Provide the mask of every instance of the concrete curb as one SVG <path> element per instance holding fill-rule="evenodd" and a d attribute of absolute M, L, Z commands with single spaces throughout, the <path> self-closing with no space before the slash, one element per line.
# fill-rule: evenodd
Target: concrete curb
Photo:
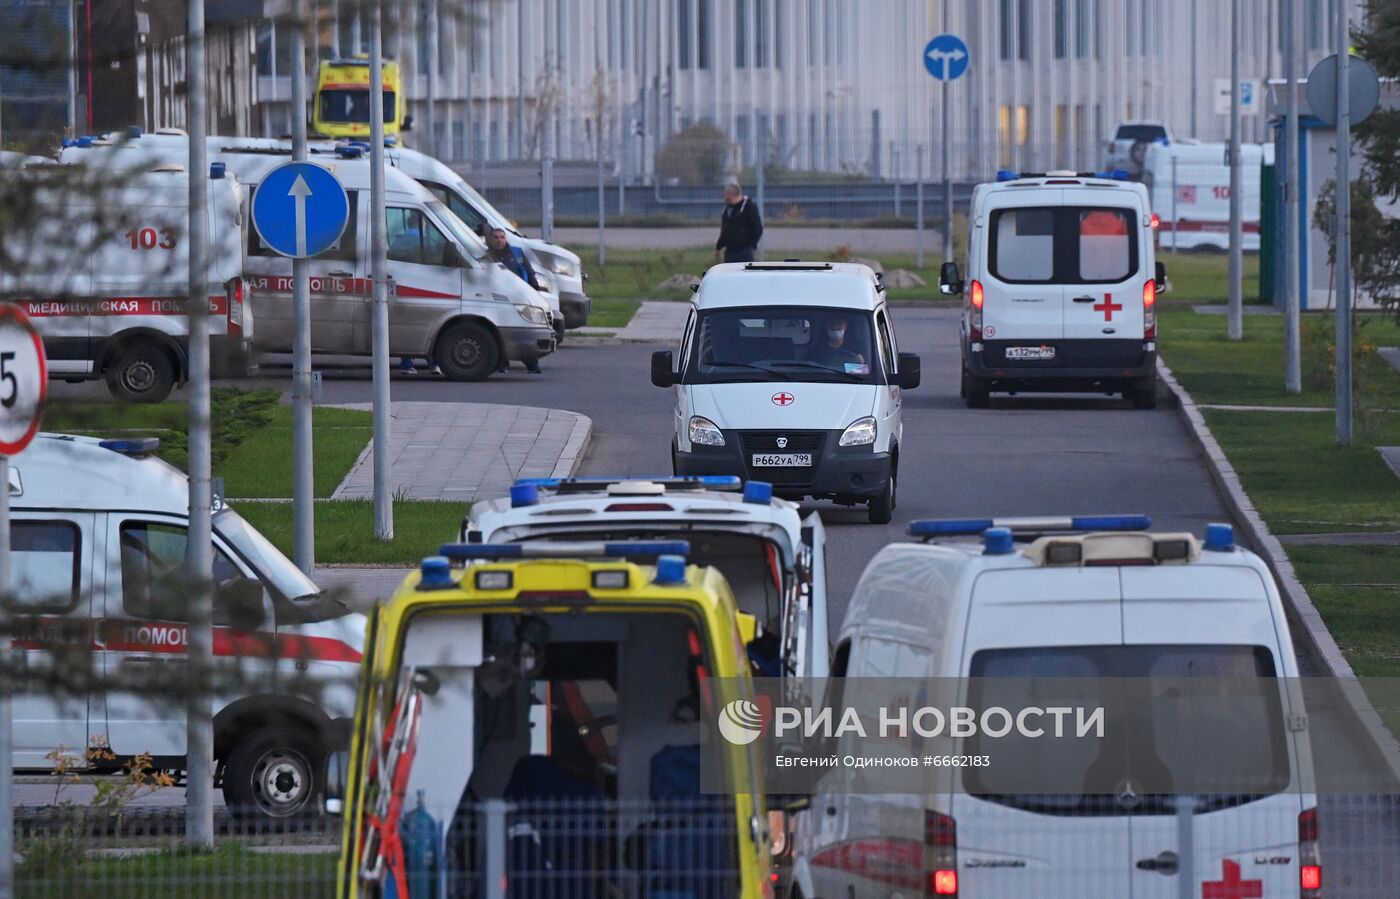
<path fill-rule="evenodd" d="M 581 416 L 576 421 L 569 437 L 566 442 L 552 475 L 556 478 L 564 478 L 573 476 L 581 463 L 591 441 L 592 419 L 586 416 Z"/>
<path fill-rule="evenodd" d="M 1290 617 L 1301 626 L 1305 641 L 1314 655 L 1322 661 L 1329 674 L 1338 681 L 1340 689 L 1360 725 L 1372 739 L 1374 751 L 1395 777 L 1400 780 L 1400 744 L 1385 726 L 1298 577 L 1281 542 L 1273 535 L 1245 492 L 1240 478 L 1210 430 L 1199 408 L 1190 395 L 1177 381 L 1169 368 L 1159 357 L 1157 363 L 1159 376 L 1176 398 L 1179 411 L 1205 458 L 1212 476 L 1235 520 L 1275 577 Z"/>

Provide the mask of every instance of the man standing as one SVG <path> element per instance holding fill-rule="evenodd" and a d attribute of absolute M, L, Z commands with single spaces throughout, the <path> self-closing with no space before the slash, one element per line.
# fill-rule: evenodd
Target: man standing
<path fill-rule="evenodd" d="M 500 263 L 527 283 L 532 289 L 539 290 L 539 284 L 534 271 L 522 249 L 509 243 L 504 228 L 494 228 L 487 235 L 488 252 L 483 260 Z M 528 358 L 523 360 L 528 371 L 533 374 L 541 374 L 537 358 Z M 503 358 L 499 361 L 497 371 L 506 371 L 509 367 L 508 361 Z"/>
<path fill-rule="evenodd" d="M 716 261 L 731 262 L 752 262 L 755 258 L 755 253 L 763 231 L 763 227 L 757 203 L 742 193 L 740 185 L 736 182 L 730 182 L 724 186 L 725 207 L 722 213 L 720 233 L 716 246 Z"/>

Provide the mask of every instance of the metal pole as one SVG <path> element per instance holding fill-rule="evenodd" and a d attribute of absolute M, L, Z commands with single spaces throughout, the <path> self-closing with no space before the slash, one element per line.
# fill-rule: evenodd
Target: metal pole
<path fill-rule="evenodd" d="M 424 143 L 429 149 L 429 155 L 440 160 L 443 156 L 438 141 L 436 125 L 437 105 L 437 81 L 439 65 L 439 48 L 440 44 L 438 0 L 427 0 L 426 19 L 424 24 L 427 34 L 426 115 L 425 125 L 427 133 Z"/>
<path fill-rule="evenodd" d="M 1301 293 L 1299 261 L 1300 241 L 1298 229 L 1299 136 L 1297 66 L 1298 13 L 1301 8 L 1300 0 L 1284 0 L 1284 52 L 1283 71 L 1286 82 L 1285 164 L 1283 199 L 1284 248 L 1281 260 L 1285 311 L 1285 391 L 1296 395 L 1301 392 L 1301 361 L 1300 328 Z"/>
<path fill-rule="evenodd" d="M 605 240 L 606 196 L 602 128 L 600 115 L 596 137 L 598 213 L 598 262 L 600 270 L 605 267 Z"/>
<path fill-rule="evenodd" d="M 766 215 L 767 211 L 765 200 L 765 175 L 767 155 L 767 138 L 766 129 L 757 131 L 757 138 L 756 181 L 755 185 L 756 199 L 760 215 Z M 761 237 L 759 242 L 755 249 L 755 258 L 761 261 L 764 257 L 763 241 Z M 755 116 L 755 125 L 757 120 Z"/>
<path fill-rule="evenodd" d="M 1178 899 L 1195 899 L 1198 882 L 1195 872 L 1194 829 L 1193 818 L 1196 800 L 1193 795 L 1176 795 L 1176 814 L 1178 853 Z"/>
<path fill-rule="evenodd" d="M 554 185 L 553 158 L 548 155 L 542 160 L 541 175 L 542 210 L 540 238 L 548 243 L 553 239 Z"/>
<path fill-rule="evenodd" d="M 0 454 L 0 601 L 0 649 L 0 696 L 0 775 L 0 899 L 14 899 L 13 779 L 12 710 L 10 671 L 9 665 L 12 655 L 11 622 L 7 611 L 11 584 L 10 492 L 8 485 L 9 457 Z"/>
<path fill-rule="evenodd" d="M 195 847 L 213 847 L 213 751 L 208 674 L 212 668 L 212 510 L 209 312 L 210 290 L 207 267 L 208 210 L 207 117 L 207 74 L 205 61 L 204 0 L 191 0 L 188 6 L 186 54 L 189 204 L 188 339 L 188 536 L 185 574 L 191 588 L 187 604 L 188 626 L 186 842 Z"/>
<path fill-rule="evenodd" d="M 890 141 L 891 175 L 893 182 L 893 196 L 894 214 L 897 218 L 901 212 L 901 202 L 900 183 L 898 163 L 898 152 L 894 141 Z"/>
<path fill-rule="evenodd" d="M 292 310 L 294 326 L 292 399 L 293 431 L 292 435 L 293 473 L 292 493 L 294 534 L 293 553 L 295 564 L 310 577 L 314 569 L 313 390 L 312 386 L 309 293 L 309 259 L 294 259 L 292 263 Z M 308 156 L 307 141 L 305 64 L 306 38 L 305 0 L 293 0 L 291 30 L 292 43 L 291 88 L 293 159 L 304 162 Z"/>
<path fill-rule="evenodd" d="M 922 268 L 924 264 L 924 211 L 923 188 L 923 145 L 919 143 L 916 147 L 915 198 L 916 257 L 916 266 Z"/>
<path fill-rule="evenodd" d="M 392 540 L 394 533 L 389 449 L 390 433 L 389 344 L 386 217 L 385 200 L 383 93 L 382 0 L 375 0 L 370 9 L 371 167 L 371 197 L 370 222 L 372 269 L 373 478 L 375 533 L 378 540 Z"/>
<path fill-rule="evenodd" d="M 1337 287 L 1335 352 L 1336 356 L 1336 438 L 1339 445 L 1348 446 L 1352 443 L 1352 323 L 1351 308 L 1352 300 L 1350 188 L 1350 162 L 1351 146 L 1349 96 L 1349 0 L 1338 0 L 1336 32 L 1337 55 L 1336 200 L 1336 281 Z"/>
<path fill-rule="evenodd" d="M 943 240 L 942 261 L 951 261 L 953 257 L 953 211 L 952 190 L 949 172 L 950 137 L 949 80 L 946 76 L 940 83 L 941 145 L 942 198 L 943 208 L 943 218 L 942 233 Z M 950 28 L 949 11 L 950 3 L 945 0 L 941 3 L 942 21 L 941 33 L 947 34 Z M 944 76 L 950 75 L 951 61 L 944 61 Z"/>
<path fill-rule="evenodd" d="M 1230 110 L 1229 167 L 1230 171 L 1228 289 L 1228 339 L 1243 340 L 1242 251 L 1242 203 L 1243 195 L 1240 144 L 1241 117 L 1240 102 L 1240 0 L 1231 0 L 1231 73 L 1230 80 L 1232 93 Z"/>
<path fill-rule="evenodd" d="M 1172 174 L 1172 193 L 1171 210 L 1172 230 L 1171 249 L 1174 257 L 1177 251 L 1177 237 L 1179 230 L 1178 205 L 1178 158 L 1173 154 L 1171 170 Z"/>
<path fill-rule="evenodd" d="M 1191 137 L 1196 138 L 1200 137 L 1198 126 L 1198 80 L 1199 76 L 1198 59 L 1198 45 L 1199 41 L 1198 22 L 1198 0 L 1191 0 L 1190 15 L 1190 99 L 1190 117 Z"/>

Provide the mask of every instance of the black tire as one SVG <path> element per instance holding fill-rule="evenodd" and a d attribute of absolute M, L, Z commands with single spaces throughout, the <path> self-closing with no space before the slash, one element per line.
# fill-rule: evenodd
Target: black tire
<path fill-rule="evenodd" d="M 434 361 L 448 380 L 457 381 L 482 381 L 496 371 L 500 357 L 500 349 L 493 335 L 486 328 L 472 322 L 459 322 L 448 327 L 440 334 L 434 349 Z"/>
<path fill-rule="evenodd" d="M 561 344 L 565 341 L 566 327 L 563 317 L 561 316 L 554 320 L 554 328 L 556 339 L 556 346 Z"/>
<path fill-rule="evenodd" d="M 962 376 L 961 394 L 967 407 L 973 409 L 982 409 L 989 407 L 990 391 L 985 380 L 974 377 L 964 369 Z"/>
<path fill-rule="evenodd" d="M 1141 410 L 1149 410 L 1157 408 L 1157 380 L 1155 376 L 1149 376 L 1135 382 L 1128 392 L 1134 408 Z"/>
<path fill-rule="evenodd" d="M 176 382 L 176 367 L 168 349 L 150 340 L 138 340 L 123 347 L 103 372 L 110 391 L 115 398 L 132 403 L 160 403 L 168 397 Z"/>
<path fill-rule="evenodd" d="M 314 734 L 304 728 L 286 725 L 270 725 L 242 736 L 225 759 L 222 789 L 226 803 L 232 813 L 246 819 L 268 818 L 283 820 L 316 812 L 316 798 L 322 792 L 324 764 L 323 753 Z"/>
<path fill-rule="evenodd" d="M 896 470 L 892 467 L 890 477 L 887 481 L 884 491 L 880 495 L 870 498 L 868 505 L 868 521 L 873 524 L 888 524 L 892 520 L 894 508 L 896 504 L 897 480 Z"/>

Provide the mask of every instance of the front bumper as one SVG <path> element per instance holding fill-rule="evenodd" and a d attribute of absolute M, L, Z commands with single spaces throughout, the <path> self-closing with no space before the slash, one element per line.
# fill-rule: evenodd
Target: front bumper
<path fill-rule="evenodd" d="M 981 341 L 981 351 L 971 352 L 964 337 L 963 359 L 969 375 L 987 382 L 990 389 L 1028 392 L 1115 391 L 1154 375 L 1156 366 L 1155 340 L 1128 339 L 1112 340 L 1061 340 L 1044 342 L 1056 348 L 1056 359 L 1050 362 L 1006 360 L 1005 351 L 1009 346 L 1029 345 L 1037 341 Z"/>
<path fill-rule="evenodd" d="M 537 359 L 554 352 L 556 340 L 553 328 L 545 326 L 527 326 L 521 327 L 498 328 L 504 354 L 507 361 L 523 361 Z"/>
<path fill-rule="evenodd" d="M 582 293 L 564 291 L 560 293 L 560 305 L 564 318 L 565 328 L 572 329 L 586 326 L 591 310 L 591 299 Z"/>
<path fill-rule="evenodd" d="M 882 494 L 891 475 L 891 454 L 874 452 L 872 447 L 838 447 L 841 430 L 813 432 L 791 432 L 795 437 L 804 436 L 812 438 L 800 448 L 778 449 L 768 443 L 777 432 L 724 430 L 725 445 L 721 447 L 695 446 L 691 452 L 675 451 L 674 466 L 676 475 L 736 475 L 744 479 L 765 481 L 773 484 L 775 494 L 789 499 L 830 498 L 839 501 L 862 501 Z M 754 453 L 811 452 L 815 462 L 811 467 L 791 468 L 757 467 L 750 464 Z"/>

